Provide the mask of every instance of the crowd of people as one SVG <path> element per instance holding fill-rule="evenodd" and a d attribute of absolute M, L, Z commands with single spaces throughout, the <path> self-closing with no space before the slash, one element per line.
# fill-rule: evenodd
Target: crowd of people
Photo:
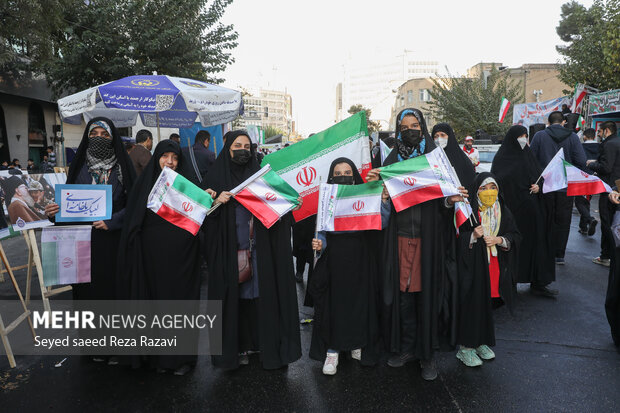
<path fill-rule="evenodd" d="M 410 108 L 398 113 L 394 138 L 385 143 L 394 148 L 382 162 L 373 156 L 373 168 L 365 177 L 368 182 L 380 180 L 382 167 L 426 154 L 441 145 L 461 181 L 460 194 L 425 202 L 396 213 L 387 191 L 382 192 L 382 231 L 314 232 L 314 217 L 294 223 L 290 212 L 268 229 L 234 198 L 230 191 L 260 169 L 260 157 L 246 130 L 226 132 L 223 148 L 217 157 L 209 149 L 210 134 L 198 131 L 193 146 L 182 148 L 173 138 L 158 142 L 152 153 L 153 139 L 148 131 L 139 131 L 136 145 L 128 154 L 114 125 L 105 117 L 89 121 L 68 174 L 67 183 L 113 185 L 113 212 L 111 220 L 93 222 L 91 250 L 91 283 L 74 285 L 74 299 L 196 300 L 200 298 L 201 264 L 206 261 L 208 299 L 222 301 L 222 354 L 212 356 L 213 366 L 231 370 L 247 364 L 255 354 L 265 369 L 281 368 L 302 357 L 296 282 L 303 281 L 304 269 L 309 266 L 305 304 L 315 307 L 310 357 L 323 362 L 323 374 L 336 375 L 339 356 L 346 355 L 365 365 L 374 365 L 384 360 L 394 369 L 419 359 L 423 379 L 433 380 L 438 376 L 433 358 L 436 351 L 456 351 L 457 359 L 472 368 L 494 358 L 495 332 L 492 310 L 505 304 L 512 312 L 517 283 L 529 283 L 532 294 L 553 298 L 559 293 L 549 285 L 555 281 L 555 266 L 564 262 L 573 199 L 562 192 L 542 194 L 541 171 L 561 147 L 569 163 L 594 171 L 612 187 L 620 172 L 620 139 L 613 123 L 602 124 L 604 139 L 597 156 L 586 155 L 578 137 L 551 113 L 548 128 L 529 139 L 526 127 L 515 125 L 508 130 L 490 171 L 477 174 L 469 138 L 461 147 L 450 124 L 436 124 L 430 133 L 421 110 Z M 164 166 L 177 171 L 211 195 L 220 207 L 208 216 L 196 236 L 168 222 L 146 207 L 148 195 Z M 607 312 L 615 345 L 620 345 L 619 283 L 610 221 L 620 193 L 601 194 L 601 228 L 609 237 L 603 242 L 600 260 L 611 259 Z M 147 366 L 181 375 L 191 371 L 197 356 L 132 357 L 132 366 Z M 325 173 L 330 184 L 358 185 L 364 182 L 352 160 L 339 157 Z M 457 231 L 454 222 L 454 203 L 465 200 L 472 205 L 473 215 Z M 59 207 L 51 202 L 44 209 L 52 221 Z M 588 234 L 596 221 L 587 217 L 582 222 Z M 113 356 L 107 359 L 111 365 L 119 362 Z"/>

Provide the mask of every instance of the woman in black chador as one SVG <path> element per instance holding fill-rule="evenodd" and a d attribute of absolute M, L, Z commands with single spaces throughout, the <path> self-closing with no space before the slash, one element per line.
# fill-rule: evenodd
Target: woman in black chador
<path fill-rule="evenodd" d="M 341 231 L 337 232 L 322 232 L 312 241 L 314 249 L 321 253 L 313 275 L 308 285 L 308 290 L 313 299 L 315 309 L 310 358 L 324 362 L 323 373 L 332 376 L 337 370 L 339 352 L 350 352 L 352 358 L 359 360 L 365 365 L 372 365 L 377 362 L 378 324 L 376 298 L 376 252 L 372 248 L 372 241 L 369 235 L 372 231 Z M 354 163 L 346 158 L 338 158 L 332 162 L 328 176 L 328 184 L 353 185 L 364 184 Z M 390 205 L 386 200 L 385 205 L 386 212 Z"/>
<path fill-rule="evenodd" d="M 172 140 L 164 140 L 157 145 L 151 159 L 142 172 L 128 201 L 126 209 L 126 222 L 123 230 L 120 244 L 119 265 L 120 280 L 119 287 L 119 297 L 137 300 L 200 300 L 200 260 L 198 236 L 167 221 L 147 207 L 148 197 L 163 168 L 167 167 L 173 170 L 182 170 L 182 158 L 180 146 Z M 161 372 L 170 369 L 177 375 L 184 375 L 196 364 L 196 353 L 193 355 L 165 356 L 151 356 L 149 364 Z M 134 368 L 138 359 L 133 358 Z M 182 340 L 188 336 L 186 331 Z"/>
<path fill-rule="evenodd" d="M 91 120 L 87 125 L 82 139 L 68 172 L 66 184 L 112 185 L 112 219 L 94 222 L 91 237 L 91 283 L 73 284 L 73 299 L 78 300 L 111 300 L 116 298 L 118 247 L 125 215 L 125 208 L 129 191 L 135 182 L 136 176 L 133 165 L 125 150 L 120 135 L 110 119 L 98 117 Z M 46 215 L 53 217 L 59 210 L 58 204 L 52 203 L 45 207 Z"/>
<path fill-rule="evenodd" d="M 267 369 L 280 368 L 300 358 L 301 352 L 298 307 L 291 247 L 291 233 L 292 215 L 287 214 L 269 229 L 265 228 L 259 220 L 252 217 L 251 213 L 231 196 L 230 191 L 260 169 L 246 131 L 232 131 L 225 134 L 225 145 L 206 178 L 206 187 L 216 193 L 216 203 L 222 203 L 204 222 L 208 270 L 208 300 L 221 300 L 223 313 L 222 338 L 222 354 L 211 356 L 214 366 L 231 370 L 249 362 L 248 352 L 259 352 L 263 367 Z M 247 250 L 251 250 L 251 278 L 239 284 L 239 262 Z"/>
<path fill-rule="evenodd" d="M 504 140 L 493 161 L 491 171 L 496 178 L 507 204 L 513 212 L 516 223 L 523 239 L 522 246 L 518 252 L 518 272 L 517 282 L 522 283 L 530 283 L 531 292 L 538 295 L 550 297 L 557 295 L 557 291 L 549 288 L 548 285 L 555 280 L 555 256 L 553 244 L 553 238 L 548 236 L 553 223 L 553 217 L 547 210 L 543 201 L 541 187 L 535 184 L 543 171 L 530 149 L 527 141 L 528 137 L 526 128 L 520 125 L 513 125 L 506 134 Z"/>

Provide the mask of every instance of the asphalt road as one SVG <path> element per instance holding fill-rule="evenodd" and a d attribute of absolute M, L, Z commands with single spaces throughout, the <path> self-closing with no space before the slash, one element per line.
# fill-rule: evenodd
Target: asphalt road
<path fill-rule="evenodd" d="M 71 356 L 60 369 L 53 366 L 61 357 L 17 357 L 18 368 L 10 369 L 6 357 L 0 356 L 0 411 L 121 411 L 125 412 L 194 411 L 284 411 L 288 412 L 329 411 L 536 412 L 611 412 L 620 410 L 620 354 L 612 343 L 603 308 L 608 270 L 590 262 L 598 254 L 600 231 L 592 238 L 577 234 L 577 216 L 574 216 L 565 265 L 558 268 L 555 287 L 561 291 L 557 300 L 532 296 L 524 286 L 519 287 L 519 299 L 514 317 L 502 308 L 495 312 L 497 344 L 495 348 L 497 359 L 477 368 L 467 368 L 455 358 L 454 353 L 442 353 L 437 356 L 440 377 L 432 383 L 421 380 L 417 363 L 411 363 L 400 369 L 388 368 L 383 361 L 378 367 L 362 367 L 353 360 L 341 360 L 336 377 L 326 377 L 321 372 L 322 364 L 307 357 L 311 331 L 309 326 L 302 325 L 303 357 L 288 368 L 266 372 L 259 365 L 256 356 L 251 357 L 250 365 L 233 372 L 224 372 L 213 368 L 207 356 L 201 356 L 194 372 L 183 377 L 93 363 L 85 358 Z M 23 238 L 2 242 L 15 266 L 26 259 L 14 250 L 23 250 Z M 12 298 L 10 285 L 0 283 L 0 299 Z M 300 318 L 311 317 L 311 309 L 300 307 Z"/>

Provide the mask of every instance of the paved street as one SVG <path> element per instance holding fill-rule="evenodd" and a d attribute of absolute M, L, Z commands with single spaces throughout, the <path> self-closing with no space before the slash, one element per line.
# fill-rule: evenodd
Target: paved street
<path fill-rule="evenodd" d="M 307 357 L 311 331 L 309 326 L 302 326 L 303 358 L 286 369 L 265 372 L 252 357 L 249 365 L 233 372 L 223 372 L 212 368 L 207 357 L 200 357 L 196 370 L 184 378 L 97 364 L 76 356 L 69 358 L 61 368 L 53 367 L 62 357 L 17 357 L 18 367 L 10 370 L 5 356 L 0 357 L 0 411 L 122 411 L 126 412 L 181 411 L 296 411 L 327 411 L 540 412 L 617 412 L 620 404 L 620 355 L 612 343 L 603 307 L 608 270 L 591 263 L 591 258 L 598 255 L 600 231 L 591 239 L 577 233 L 578 216 L 574 215 L 565 267 L 558 267 L 556 287 L 561 291 L 557 300 L 534 297 L 522 286 L 514 318 L 503 308 L 495 312 L 497 343 L 495 360 L 475 369 L 464 367 L 451 352 L 438 355 L 439 377 L 435 382 L 423 382 L 416 362 L 399 369 L 387 367 L 384 361 L 379 367 L 365 368 L 350 360 L 342 360 L 334 377 L 323 376 L 322 364 Z M 24 239 L 18 238 L 2 243 L 7 251 L 17 247 L 24 252 Z M 13 298 L 8 282 L 0 285 L 0 299 Z M 16 265 L 25 261 L 25 256 L 11 252 L 10 257 Z M 310 309 L 301 307 L 300 318 L 311 317 Z M 25 271 L 20 271 L 20 279 L 25 280 Z"/>

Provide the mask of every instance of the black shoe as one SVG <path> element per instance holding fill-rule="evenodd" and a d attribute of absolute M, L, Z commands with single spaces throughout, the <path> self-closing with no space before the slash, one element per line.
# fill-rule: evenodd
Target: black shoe
<path fill-rule="evenodd" d="M 535 295 L 542 296 L 550 298 L 555 298 L 558 294 L 558 290 L 549 288 L 550 287 L 544 286 L 539 286 L 531 285 L 530 288 L 531 293 Z"/>
<path fill-rule="evenodd" d="M 295 279 L 297 283 L 303 283 L 303 272 L 299 272 L 298 270 L 295 275 Z"/>
<path fill-rule="evenodd" d="M 581 228 L 577 231 L 581 234 L 586 235 L 588 234 L 588 229 L 586 229 Z"/>
<path fill-rule="evenodd" d="M 244 352 L 244 353 L 239 354 L 239 365 L 241 366 L 245 365 L 249 365 L 249 358 L 248 354 Z"/>
<path fill-rule="evenodd" d="M 420 360 L 421 374 L 422 378 L 427 381 L 432 381 L 436 379 L 438 375 L 438 373 L 433 360 L 429 360 Z"/>
<path fill-rule="evenodd" d="M 415 355 L 408 353 L 404 353 L 400 354 L 397 354 L 389 358 L 387 362 L 388 366 L 393 367 L 401 367 L 405 365 L 407 363 L 415 359 Z"/>
<path fill-rule="evenodd" d="M 596 228 L 598 221 L 594 219 L 590 222 L 588 230 L 587 235 L 591 236 L 595 234 Z"/>

